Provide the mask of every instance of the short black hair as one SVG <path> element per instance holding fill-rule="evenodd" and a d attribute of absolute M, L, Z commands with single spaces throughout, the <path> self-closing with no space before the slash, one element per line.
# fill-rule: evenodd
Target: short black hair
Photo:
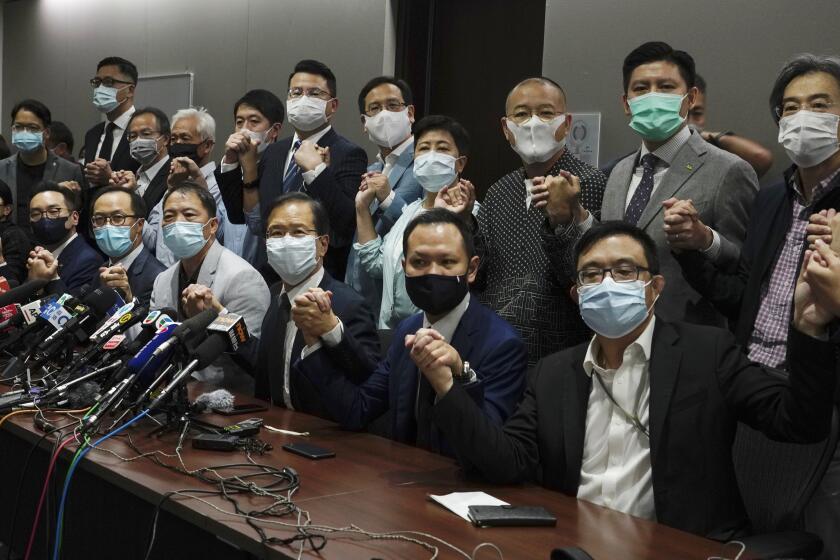
<path fill-rule="evenodd" d="M 701 93 L 706 94 L 707 84 L 704 78 L 699 74 L 695 73 L 695 86 Z"/>
<path fill-rule="evenodd" d="M 276 198 L 268 208 L 268 212 L 264 215 L 270 216 L 273 211 L 282 206 L 293 201 L 305 202 L 309 204 L 313 215 L 315 229 L 319 236 L 330 234 L 330 225 L 329 216 L 323 204 L 319 201 L 302 192 L 295 191 L 284 194 Z"/>
<path fill-rule="evenodd" d="M 184 182 L 168 190 L 164 195 L 162 201 L 162 208 L 165 209 L 166 202 L 171 195 L 177 192 L 187 194 L 191 193 L 196 195 L 211 218 L 217 217 L 217 206 L 214 198 L 207 188 L 192 183 Z"/>
<path fill-rule="evenodd" d="M 642 44 L 627 55 L 622 65 L 624 93 L 628 91 L 629 84 L 632 73 L 638 66 L 654 62 L 664 61 L 676 65 L 688 89 L 695 87 L 696 75 L 694 59 L 686 52 L 674 49 L 665 42 L 655 41 Z"/>
<path fill-rule="evenodd" d="M 769 100 L 770 107 L 774 120 L 778 123 L 780 118 L 775 109 L 781 106 L 785 90 L 791 81 L 803 75 L 814 73 L 825 73 L 831 75 L 840 87 L 840 57 L 832 56 L 825 56 L 805 53 L 796 56 L 786 63 L 781 70 L 773 86 Z"/>
<path fill-rule="evenodd" d="M 381 85 L 386 84 L 394 85 L 400 90 L 403 100 L 406 105 L 413 105 L 413 96 L 412 91 L 409 85 L 406 81 L 390 76 L 378 76 L 370 80 L 365 84 L 360 92 L 358 99 L 358 104 L 360 113 L 365 113 L 365 98 L 373 89 Z"/>
<path fill-rule="evenodd" d="M 415 143 L 419 143 L 421 136 L 426 133 L 431 131 L 438 130 L 448 132 L 453 138 L 461 156 L 465 156 L 469 155 L 470 143 L 469 133 L 461 124 L 451 117 L 442 115 L 429 115 L 414 123 L 413 128 L 413 134 L 415 139 Z"/>
<path fill-rule="evenodd" d="M 148 212 L 146 203 L 140 195 L 134 190 L 116 186 L 109 186 L 97 190 L 90 202 L 90 213 L 92 216 L 95 204 L 99 198 L 107 194 L 114 193 L 123 193 L 128 195 L 131 200 L 131 211 L 137 219 L 146 218 Z"/>
<path fill-rule="evenodd" d="M 233 112 L 235 117 L 239 108 L 242 104 L 252 107 L 260 112 L 265 118 L 273 123 L 283 123 L 285 116 L 285 110 L 282 101 L 273 93 L 264 89 L 254 89 L 249 91 L 236 102 Z"/>
<path fill-rule="evenodd" d="M 51 143 L 54 146 L 60 143 L 65 143 L 70 153 L 73 153 L 74 143 L 74 138 L 72 132 L 66 124 L 60 121 L 53 121 L 49 126 Z"/>
<path fill-rule="evenodd" d="M 8 184 L 1 180 L 0 181 L 0 200 L 4 205 L 9 206 L 13 206 L 14 202 L 12 193 L 10 188 Z"/>
<path fill-rule="evenodd" d="M 37 184 L 32 191 L 30 201 L 37 195 L 44 192 L 57 192 L 62 195 L 70 211 L 80 211 L 81 207 L 81 199 L 79 195 L 76 191 L 60 185 L 53 181 L 44 180 Z"/>
<path fill-rule="evenodd" d="M 42 121 L 44 128 L 49 128 L 52 122 L 51 117 L 51 112 L 44 103 L 34 99 L 25 99 L 15 104 L 11 112 L 11 119 L 14 121 L 19 111 L 24 110 L 28 111 L 34 114 L 38 119 Z"/>
<path fill-rule="evenodd" d="M 411 234 L 415 228 L 422 225 L 447 224 L 453 224 L 459 231 L 462 238 L 464 247 L 468 260 L 472 258 L 476 253 L 473 233 L 468 225 L 456 214 L 444 208 L 434 208 L 418 215 L 410 221 L 403 234 L 403 255 L 408 256 L 408 241 Z"/>
<path fill-rule="evenodd" d="M 574 257 L 576 270 L 581 255 L 590 249 L 597 243 L 606 238 L 617 236 L 624 236 L 632 238 L 642 246 L 647 262 L 647 268 L 652 275 L 659 274 L 660 266 L 656 245 L 652 238 L 642 229 L 627 222 L 616 220 L 602 222 L 593 226 L 582 235 L 575 247 Z"/>
<path fill-rule="evenodd" d="M 158 128 L 160 129 L 160 133 L 168 138 L 171 136 L 171 128 L 169 119 L 163 111 L 154 107 L 144 107 L 144 108 L 137 110 L 133 113 L 126 126 L 126 130 L 130 129 L 133 120 L 139 116 L 146 114 L 151 114 L 155 116 L 157 120 Z"/>
<path fill-rule="evenodd" d="M 293 71 L 289 76 L 287 85 L 290 85 L 291 80 L 296 73 L 306 73 L 316 75 L 323 77 L 326 81 L 332 97 L 337 97 L 337 87 L 335 75 L 330 68 L 320 61 L 309 59 L 305 59 L 298 62 L 295 66 Z"/>
<path fill-rule="evenodd" d="M 120 72 L 130 78 L 132 82 L 136 85 L 138 81 L 138 71 L 136 65 L 126 59 L 119 57 L 106 57 L 99 62 L 97 66 L 97 71 L 105 66 L 117 66 Z"/>

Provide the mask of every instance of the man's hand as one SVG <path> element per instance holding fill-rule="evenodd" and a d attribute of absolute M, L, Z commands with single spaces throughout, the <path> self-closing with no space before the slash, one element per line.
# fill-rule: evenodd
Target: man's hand
<path fill-rule="evenodd" d="M 371 204 L 376 197 L 376 191 L 370 186 L 366 177 L 367 173 L 362 176 L 363 177 L 355 197 L 355 206 L 357 210 L 362 210 L 366 212 L 369 212 Z"/>
<path fill-rule="evenodd" d="M 199 284 L 192 284 L 183 290 L 181 297 L 182 306 L 187 317 L 191 317 L 207 309 L 214 309 L 218 312 L 223 311 L 223 307 L 210 288 Z"/>
<path fill-rule="evenodd" d="M 380 172 L 368 172 L 362 175 L 362 182 L 367 185 L 367 187 L 373 190 L 377 200 L 381 203 L 389 196 L 392 191 L 392 189 L 388 180 L 387 176 Z"/>
<path fill-rule="evenodd" d="M 445 187 L 439 192 L 435 200 L 434 207 L 446 209 L 461 216 L 463 219 L 467 219 L 472 213 L 476 198 L 475 192 L 475 188 L 471 182 L 461 178 L 456 184 Z"/>
<path fill-rule="evenodd" d="M 42 279 L 48 281 L 58 278 L 58 262 L 52 253 L 40 246 L 36 246 L 31 252 L 27 261 L 28 274 L 29 280 Z"/>
<path fill-rule="evenodd" d="M 840 214 L 834 209 L 827 209 L 811 215 L 809 219 L 809 223 L 806 227 L 807 239 L 809 246 L 809 250 L 816 251 L 816 240 L 820 239 L 825 243 L 830 246 L 835 253 L 840 253 Z"/>
<path fill-rule="evenodd" d="M 840 258 L 822 240 L 817 240 L 815 244 L 818 251 L 806 251 L 800 275 L 795 286 L 793 324 L 801 332 L 816 337 L 824 336 L 826 326 L 840 313 Z"/>
<path fill-rule="evenodd" d="M 118 289 L 125 295 L 124 300 L 131 301 L 133 297 L 129 283 L 126 269 L 120 265 L 109 267 L 101 267 L 99 270 L 100 276 L 100 280 L 103 285 L 111 288 Z"/>
<path fill-rule="evenodd" d="M 293 320 L 303 335 L 306 345 L 310 346 L 319 341 L 322 336 L 335 328 L 338 323 L 338 319 L 332 311 L 331 302 L 332 292 L 315 287 L 294 299 L 291 314 Z"/>
<path fill-rule="evenodd" d="M 225 163 L 232 164 L 240 161 L 244 158 L 252 157 L 256 161 L 258 142 L 253 142 L 248 135 L 243 132 L 235 132 L 228 137 L 225 146 L 225 153 L 223 161 Z"/>
<path fill-rule="evenodd" d="M 313 170 L 322 163 L 328 163 L 329 157 L 329 151 L 318 146 L 313 142 L 307 140 L 302 142 L 299 148 L 294 154 L 294 158 L 303 173 Z"/>
<path fill-rule="evenodd" d="M 65 181 L 58 183 L 58 185 L 69 189 L 77 193 L 77 194 L 81 194 L 81 185 L 76 181 Z"/>
<path fill-rule="evenodd" d="M 116 186 L 130 190 L 135 190 L 138 186 L 135 174 L 129 170 L 120 170 L 112 173 L 109 183 L 111 185 Z"/>
<path fill-rule="evenodd" d="M 410 356 L 419 369 L 427 379 L 438 396 L 443 396 L 450 390 L 453 384 L 453 377 L 461 375 L 463 368 L 463 361 L 457 351 L 445 341 L 444 337 L 434 329 L 428 328 L 421 328 L 413 335 L 407 335 L 405 339 L 405 347 L 410 349 Z"/>
<path fill-rule="evenodd" d="M 100 186 L 105 186 L 109 184 L 112 172 L 110 164 L 107 160 L 100 158 L 96 158 L 94 161 L 86 164 L 84 171 L 87 181 L 93 185 Z"/>
<path fill-rule="evenodd" d="M 578 223 L 582 222 L 588 217 L 588 213 L 579 203 L 580 185 L 579 178 L 565 171 L 561 170 L 558 176 L 536 177 L 532 179 L 532 205 L 544 212 L 552 228 L 567 224 L 574 220 Z"/>
<path fill-rule="evenodd" d="M 662 202 L 664 209 L 664 230 L 670 247 L 674 250 L 706 250 L 712 245 L 713 237 L 712 230 L 702 222 L 692 200 L 679 200 L 675 198 L 671 198 Z"/>
<path fill-rule="evenodd" d="M 178 157 L 172 159 L 170 166 L 170 172 L 167 178 L 167 183 L 170 188 L 182 184 L 185 180 L 190 179 L 205 189 L 209 188 L 203 175 L 197 163 L 190 158 L 186 157 Z"/>

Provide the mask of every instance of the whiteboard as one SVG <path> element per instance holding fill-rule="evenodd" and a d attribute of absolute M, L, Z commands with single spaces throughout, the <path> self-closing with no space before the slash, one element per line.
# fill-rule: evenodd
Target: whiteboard
<path fill-rule="evenodd" d="M 148 107 L 155 107 L 162 110 L 170 119 L 177 110 L 192 107 L 194 74 L 190 72 L 182 73 L 158 75 L 140 76 L 138 82 L 135 95 L 135 105 L 138 109 Z"/>

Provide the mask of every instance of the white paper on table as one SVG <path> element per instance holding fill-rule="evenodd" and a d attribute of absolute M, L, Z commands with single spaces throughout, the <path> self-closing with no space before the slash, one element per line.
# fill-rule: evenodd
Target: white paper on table
<path fill-rule="evenodd" d="M 526 190 L 526 200 L 525 198 L 526 211 L 529 210 L 533 196 L 532 192 L 533 184 L 532 180 L 525 178 L 524 182 Z"/>
<path fill-rule="evenodd" d="M 465 520 L 471 523 L 471 520 L 468 515 L 468 507 L 472 505 L 490 506 L 503 505 L 509 505 L 508 503 L 498 499 L 483 492 L 455 492 L 445 495 L 429 495 L 431 499 L 451 511 Z"/>

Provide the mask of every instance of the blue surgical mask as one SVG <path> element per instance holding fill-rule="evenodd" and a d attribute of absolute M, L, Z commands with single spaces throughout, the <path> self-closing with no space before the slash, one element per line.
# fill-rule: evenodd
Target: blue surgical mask
<path fill-rule="evenodd" d="M 32 152 L 40 149 L 43 145 L 43 131 L 36 132 L 22 131 L 20 132 L 12 132 L 12 144 L 19 150 L 25 152 Z"/>
<path fill-rule="evenodd" d="M 416 178 L 426 192 L 430 192 L 437 193 L 445 187 L 453 184 L 457 177 L 457 173 L 455 167 L 456 158 L 450 155 L 433 151 L 429 151 L 415 158 L 413 167 Z"/>
<path fill-rule="evenodd" d="M 117 99 L 118 90 L 117 88 L 100 85 L 94 89 L 92 102 L 96 109 L 103 113 L 107 113 L 110 112 L 118 107 L 120 103 Z"/>
<path fill-rule="evenodd" d="M 607 338 L 614 339 L 627 335 L 639 326 L 647 319 L 649 312 L 645 295 L 645 289 L 648 284 L 641 280 L 626 282 L 616 282 L 608 275 L 600 284 L 588 286 L 582 286 L 578 288 L 580 313 L 585 323 L 596 333 Z"/>
<path fill-rule="evenodd" d="M 652 92 L 627 100 L 633 117 L 628 125 L 644 139 L 651 141 L 661 141 L 671 137 L 682 125 L 688 117 L 682 117 L 680 111 L 685 95 Z"/>
<path fill-rule="evenodd" d="M 177 259 L 181 260 L 192 257 L 199 253 L 210 239 L 205 239 L 203 231 L 204 226 L 210 223 L 210 220 L 204 224 L 192 222 L 180 221 L 163 226 L 164 243 Z"/>
<path fill-rule="evenodd" d="M 102 251 L 111 258 L 115 258 L 120 257 L 128 253 L 132 248 L 131 231 L 136 223 L 131 226 L 122 226 L 106 225 L 102 227 L 93 229 L 97 244 Z"/>

